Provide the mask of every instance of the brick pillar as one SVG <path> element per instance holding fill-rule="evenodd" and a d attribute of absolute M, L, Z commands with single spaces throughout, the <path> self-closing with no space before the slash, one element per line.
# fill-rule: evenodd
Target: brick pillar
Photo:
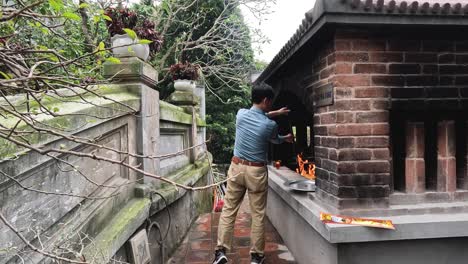
<path fill-rule="evenodd" d="M 455 121 L 442 121 L 438 123 L 438 129 L 437 144 L 438 148 L 437 155 L 437 191 L 446 192 L 454 192 L 456 189 L 456 146 Z"/>
<path fill-rule="evenodd" d="M 424 123 L 420 122 L 407 122 L 406 127 L 406 147 L 405 170 L 405 189 L 407 193 L 420 193 L 425 191 L 425 161 L 424 157 L 425 145 L 424 137 L 425 139 Z"/>
<path fill-rule="evenodd" d="M 465 136 L 465 144 L 466 142 L 465 149 L 465 153 L 464 151 L 465 156 L 463 158 L 463 163 L 464 163 L 461 169 L 463 171 L 459 172 L 460 176 L 458 185 L 459 184 L 458 188 L 466 190 L 468 190 L 468 133 L 466 133 L 467 132 L 468 130 L 463 130 L 463 131 L 467 134 Z M 465 127 L 467 129 L 468 129 L 468 122 L 466 122 Z"/>
<path fill-rule="evenodd" d="M 370 35 L 359 34 L 363 39 L 355 39 L 356 33 L 342 34 L 338 32 L 333 40 L 333 51 L 326 57 L 327 67 L 320 68 L 319 81 L 314 83 L 311 90 L 314 92 L 327 83 L 333 83 L 333 104 L 325 106 L 313 105 L 317 108 L 314 113 L 315 155 L 317 162 L 317 189 L 314 196 L 341 211 L 352 210 L 358 208 L 384 208 L 389 206 L 390 180 L 389 115 L 389 89 L 383 84 L 373 82 L 374 75 L 387 73 L 387 64 L 383 61 L 370 60 L 369 53 L 376 51 L 385 51 L 386 42 L 369 40 Z"/>
<path fill-rule="evenodd" d="M 465 150 L 465 158 L 464 175 L 464 181 L 465 183 L 463 187 L 465 188 L 463 189 L 468 189 L 468 133 L 464 136 L 466 136 L 465 143 L 466 143 Z M 465 127 L 467 130 L 464 131 L 466 132 L 468 129 L 468 122 L 467 122 Z"/>
<path fill-rule="evenodd" d="M 465 144 L 466 142 L 465 151 L 465 183 L 465 189 L 468 189 L 468 134 L 466 135 Z M 468 129 L 468 122 L 466 122 L 466 126 L 465 127 L 467 130 L 465 130 L 466 132 Z"/>

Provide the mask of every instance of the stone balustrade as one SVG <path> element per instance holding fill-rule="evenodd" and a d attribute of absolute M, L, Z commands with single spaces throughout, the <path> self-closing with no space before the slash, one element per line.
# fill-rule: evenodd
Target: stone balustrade
<path fill-rule="evenodd" d="M 19 147 L 10 141 L 0 139 L 0 210 L 10 223 L 24 235 L 31 244 L 38 246 L 39 241 L 36 235 L 39 231 L 45 250 L 54 252 L 58 245 L 64 246 L 79 241 L 80 235 L 87 234 L 90 239 L 85 244 L 83 253 L 87 260 L 105 264 L 113 255 L 129 257 L 124 244 L 137 230 L 143 228 L 146 220 L 158 221 L 170 232 L 166 242 L 166 252 L 173 250 L 205 204 L 210 205 L 211 192 L 192 193 L 150 177 L 154 175 L 162 176 L 179 183 L 191 186 L 208 184 L 209 164 L 205 144 L 205 121 L 199 115 L 204 112 L 204 104 L 197 103 L 197 112 L 190 112 L 188 108 L 162 101 L 155 87 L 158 74 L 150 65 L 135 58 L 122 59 L 121 64 L 105 64 L 103 71 L 104 75 L 113 79 L 113 83 L 81 89 L 59 91 L 55 94 L 42 95 L 45 106 L 55 110 L 59 116 L 38 115 L 41 128 L 45 129 L 54 127 L 69 137 L 85 138 L 98 145 L 105 145 L 106 149 L 47 133 L 33 133 L 25 137 L 34 149 Z M 27 249 L 16 234 L 5 225 L 0 224 L 0 250 L 0 263 L 12 263 L 16 261 L 15 253 L 21 252 L 23 258 L 28 257 L 34 263 L 51 261 L 40 254 Z M 145 175 L 122 165 L 91 158 L 86 155 L 93 155 L 127 163 L 151 175 Z M 27 99 L 24 94 L 8 97 L 19 109 L 26 108 Z M 37 151 L 52 149 L 81 152 L 85 155 L 54 154 L 44 155 Z M 7 127 L 14 127 L 18 120 L 10 115 L 7 119 L 0 118 L 0 123 Z M 152 243 L 151 253 L 155 263 L 159 263 L 160 251 L 156 243 Z M 183 214 L 173 218 L 172 226 L 167 226 L 166 206 L 172 214 Z M 16 126 L 17 131 L 28 129 L 28 125 L 23 122 Z M 152 156 L 157 158 L 138 158 L 127 153 L 133 153 L 143 156 Z M 167 204 L 163 203 L 161 197 L 154 195 L 156 191 L 165 197 Z M 150 239 L 156 240 L 156 232 L 150 232 Z M 202 88 L 199 93 L 195 98 L 205 97 Z M 6 100 L 0 100 L 2 106 L 7 106 Z M 31 189 L 49 192 L 45 194 Z M 182 151 L 196 145 L 197 147 Z"/>

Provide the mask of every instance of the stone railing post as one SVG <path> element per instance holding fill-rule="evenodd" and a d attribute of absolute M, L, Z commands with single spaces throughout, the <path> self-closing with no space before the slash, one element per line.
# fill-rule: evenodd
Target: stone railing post
<path fill-rule="evenodd" d="M 206 120 L 206 101 L 205 90 L 205 86 L 204 82 L 200 82 L 199 84 L 198 82 L 195 91 L 195 95 L 199 97 L 200 99 L 199 111 L 200 117 L 202 120 Z M 202 140 L 205 141 L 206 141 L 206 127 L 202 127 Z M 201 151 L 206 150 L 206 147 L 202 146 Z"/>
<path fill-rule="evenodd" d="M 155 89 L 158 78 L 158 73 L 151 65 L 135 57 L 121 58 L 121 64 L 104 63 L 103 74 L 105 78 L 112 78 L 113 83 L 124 85 L 128 85 L 128 89 L 140 95 L 141 99 L 141 107 L 137 116 L 138 127 L 136 135 L 136 138 L 129 140 L 135 140 L 137 145 L 137 151 L 139 155 L 148 156 L 157 156 L 159 149 L 160 127 L 159 92 Z M 159 174 L 159 159 L 139 158 L 137 163 L 141 165 L 141 169 L 148 173 Z M 147 182 L 152 181 L 152 179 L 141 175 L 140 178 Z"/>
<path fill-rule="evenodd" d="M 192 115 L 192 126 L 190 130 L 189 137 L 189 145 L 192 146 L 198 144 L 197 135 L 198 137 L 197 120 L 197 115 L 200 111 L 200 97 L 196 95 L 195 91 L 197 88 L 194 90 L 186 91 L 180 91 L 176 90 L 169 96 L 168 101 L 173 104 L 181 107 L 188 113 Z M 196 160 L 197 156 L 197 152 L 196 148 L 192 148 L 190 152 L 189 156 L 192 163 Z"/>

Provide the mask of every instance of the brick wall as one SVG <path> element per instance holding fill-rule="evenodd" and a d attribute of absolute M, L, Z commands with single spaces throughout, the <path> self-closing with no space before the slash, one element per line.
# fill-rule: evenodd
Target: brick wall
<path fill-rule="evenodd" d="M 316 109 L 314 114 L 315 150 L 317 169 L 317 197 L 330 203 L 338 208 L 387 206 L 392 183 L 392 165 L 390 125 L 390 110 L 435 108 L 440 109 L 467 109 L 468 90 L 462 86 L 468 84 L 468 41 L 437 35 L 438 39 L 434 41 L 434 35 L 413 31 L 388 33 L 381 30 L 365 30 L 337 29 L 330 45 L 322 49 L 314 61 L 313 73 L 315 77 L 310 90 L 330 82 L 335 85 L 334 105 Z M 422 176 L 412 170 L 419 179 L 412 183 L 412 192 L 420 192 L 424 190 Z M 441 189 L 453 189 L 452 184 Z M 422 157 L 416 156 L 414 161 Z"/>

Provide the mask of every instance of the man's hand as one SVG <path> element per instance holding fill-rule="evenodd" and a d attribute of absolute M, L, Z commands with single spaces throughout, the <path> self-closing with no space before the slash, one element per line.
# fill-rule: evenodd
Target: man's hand
<path fill-rule="evenodd" d="M 278 110 L 276 110 L 278 116 L 279 115 L 286 115 L 291 111 L 286 107 L 284 107 Z"/>
<path fill-rule="evenodd" d="M 268 114 L 267 114 L 269 118 L 271 118 L 282 115 L 287 115 L 290 111 L 287 107 L 283 107 L 283 108 L 273 111 L 268 112 Z"/>
<path fill-rule="evenodd" d="M 285 142 L 289 143 L 293 143 L 294 142 L 294 138 L 293 134 L 290 133 L 288 134 L 284 137 Z"/>

